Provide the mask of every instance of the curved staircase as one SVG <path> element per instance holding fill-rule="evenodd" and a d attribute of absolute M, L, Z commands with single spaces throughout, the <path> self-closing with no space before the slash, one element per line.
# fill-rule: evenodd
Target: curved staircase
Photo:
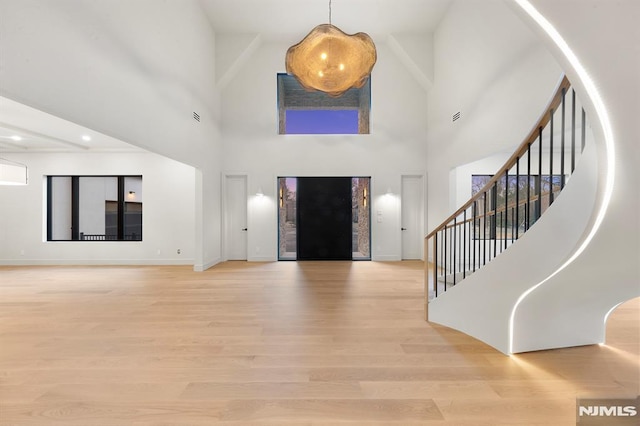
<path fill-rule="evenodd" d="M 544 323 L 546 306 L 561 304 L 572 305 L 566 300 L 576 300 L 575 289 L 570 286 L 544 286 L 577 251 L 589 230 L 597 200 L 597 156 L 585 113 L 568 80 L 563 77 L 548 105 L 531 131 L 509 159 L 473 196 L 425 238 L 425 251 L 428 255 L 425 277 L 425 315 L 427 320 L 457 329 L 481 340 L 506 354 L 542 349 L 593 343 L 592 338 L 572 331 L 569 339 L 560 331 L 557 342 L 539 338 L 541 329 L 529 326 L 530 321 Z M 564 326 L 562 318 L 552 318 L 546 327 L 551 335 Z M 551 293 L 541 300 L 538 296 L 544 292 Z"/>

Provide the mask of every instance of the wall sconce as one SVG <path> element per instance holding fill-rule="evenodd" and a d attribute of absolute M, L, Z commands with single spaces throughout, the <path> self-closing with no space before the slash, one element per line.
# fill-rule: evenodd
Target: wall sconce
<path fill-rule="evenodd" d="M 135 199 L 135 191 L 128 191 L 127 198 L 130 199 Z"/>
<path fill-rule="evenodd" d="M 255 194 L 259 197 L 263 197 L 264 195 L 263 191 L 261 187 L 259 187 L 257 193 Z"/>
<path fill-rule="evenodd" d="M 393 193 L 391 187 L 388 187 L 385 195 L 389 196 L 393 195 Z"/>
<path fill-rule="evenodd" d="M 283 188 L 280 188 L 279 191 L 279 207 L 282 208 L 284 203 L 283 202 Z"/>
<path fill-rule="evenodd" d="M 363 193 L 363 206 L 366 207 L 367 205 L 367 188 L 364 188 Z"/>

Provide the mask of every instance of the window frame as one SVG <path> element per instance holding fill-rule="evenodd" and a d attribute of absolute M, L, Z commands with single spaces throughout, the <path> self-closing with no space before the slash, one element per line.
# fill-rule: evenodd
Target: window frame
<path fill-rule="evenodd" d="M 125 218 L 128 204 L 132 203 L 140 205 L 140 225 L 141 229 L 143 225 L 142 210 L 142 201 L 136 200 L 131 200 L 125 193 L 126 189 L 125 178 L 139 178 L 142 187 L 143 175 L 46 175 L 46 184 L 45 188 L 46 192 L 46 204 L 45 209 L 46 221 L 46 242 L 142 242 L 142 229 L 139 236 L 135 233 L 131 234 L 129 239 L 125 233 L 126 223 Z M 79 228 L 80 208 L 80 195 L 79 183 L 81 178 L 117 178 L 117 201 L 105 199 L 105 228 L 103 235 L 97 235 L 86 238 Z M 70 210 L 71 218 L 71 238 L 65 239 L 53 238 L 54 228 L 53 218 L 54 219 L 53 181 L 54 178 L 71 178 L 70 196 L 71 202 Z M 106 206 L 110 202 L 117 202 L 117 233 L 116 238 L 112 238 L 106 231 L 106 216 L 108 212 Z"/>
<path fill-rule="evenodd" d="M 343 133 L 286 133 L 286 110 L 358 110 L 358 133 L 352 134 L 363 135 L 370 134 L 371 85 L 371 77 L 369 76 L 362 88 L 352 88 L 339 97 L 333 97 L 323 92 L 317 91 L 309 91 L 302 87 L 292 75 L 284 73 L 277 73 L 278 134 L 283 135 L 334 135 Z"/>

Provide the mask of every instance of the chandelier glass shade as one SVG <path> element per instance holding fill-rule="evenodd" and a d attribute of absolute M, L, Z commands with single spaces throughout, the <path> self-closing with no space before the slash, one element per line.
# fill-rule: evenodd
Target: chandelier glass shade
<path fill-rule="evenodd" d="M 370 36 L 361 32 L 350 35 L 345 33 L 331 24 L 323 24 L 317 26 L 299 43 L 290 47 L 286 54 L 286 71 L 294 76 L 303 87 L 308 90 L 318 90 L 326 93 L 331 96 L 338 97 L 351 88 L 359 88 L 363 86 L 370 74 L 377 59 L 376 48 Z"/>

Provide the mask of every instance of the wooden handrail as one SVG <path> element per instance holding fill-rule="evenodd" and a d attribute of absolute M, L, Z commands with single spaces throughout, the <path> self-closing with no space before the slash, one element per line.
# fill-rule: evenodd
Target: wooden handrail
<path fill-rule="evenodd" d="M 488 210 L 486 214 L 482 213 L 477 214 L 474 218 L 470 218 L 462 221 L 458 221 L 454 224 L 449 224 L 450 220 L 445 227 L 441 225 L 440 229 L 450 229 L 461 225 L 465 223 L 469 223 L 482 218 L 494 216 L 500 213 L 507 211 L 508 209 L 512 209 L 516 207 L 516 202 L 508 204 L 506 208 L 504 206 L 494 209 Z M 545 191 L 540 194 L 540 196 L 536 195 L 531 196 L 528 200 L 526 199 L 521 200 L 518 202 L 517 207 L 520 207 L 529 203 L 537 201 L 543 197 L 551 195 L 551 191 Z"/>
<path fill-rule="evenodd" d="M 506 173 L 512 168 L 524 153 L 526 153 L 532 143 L 539 137 L 539 132 L 550 122 L 552 113 L 560 104 L 564 95 L 571 85 L 566 76 L 564 76 L 547 106 L 544 112 L 531 131 L 514 153 L 507 161 L 483 187 L 471 198 L 424 238 L 427 240 L 432 238 L 435 234 L 448 226 L 448 224 L 466 210 L 497 182 Z"/>

